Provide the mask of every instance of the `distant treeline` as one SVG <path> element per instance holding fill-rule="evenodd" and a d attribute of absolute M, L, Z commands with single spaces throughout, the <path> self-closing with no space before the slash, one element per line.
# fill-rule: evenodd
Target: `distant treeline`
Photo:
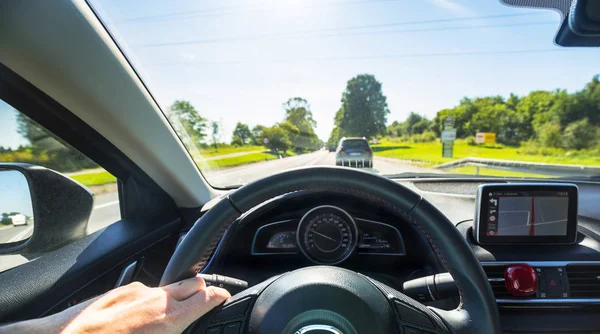
<path fill-rule="evenodd" d="M 570 94 L 566 90 L 544 91 L 534 91 L 522 97 L 512 94 L 506 99 L 500 96 L 471 98 L 464 97 L 456 107 L 442 110 L 431 120 L 412 112 L 404 122 L 395 121 L 387 127 L 385 134 L 391 136 L 409 138 L 416 135 L 439 136 L 443 126 L 443 120 L 449 116 L 453 118 L 457 132 L 457 137 L 470 139 L 478 132 L 495 132 L 499 143 L 517 146 L 523 143 L 545 147 L 571 149 L 584 149 L 600 145 L 600 81 L 597 74 L 582 90 Z"/>

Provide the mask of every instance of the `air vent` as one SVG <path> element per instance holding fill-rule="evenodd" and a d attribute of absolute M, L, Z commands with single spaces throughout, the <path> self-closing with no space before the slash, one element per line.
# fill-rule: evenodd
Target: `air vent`
<path fill-rule="evenodd" d="M 483 268 L 487 276 L 491 286 L 496 299 L 519 298 L 513 296 L 507 289 L 505 285 L 504 277 L 504 273 L 508 265 L 484 265 Z"/>
<path fill-rule="evenodd" d="M 600 265 L 590 264 L 592 265 L 577 264 L 579 265 L 568 265 L 566 268 L 567 276 L 569 281 L 570 297 L 576 299 L 581 299 L 600 298 Z"/>

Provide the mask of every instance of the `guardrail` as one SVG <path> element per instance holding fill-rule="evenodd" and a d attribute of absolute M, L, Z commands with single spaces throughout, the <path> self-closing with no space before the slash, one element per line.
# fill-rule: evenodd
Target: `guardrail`
<path fill-rule="evenodd" d="M 443 170 L 457 168 L 463 166 L 470 166 L 490 168 L 511 171 L 550 175 L 559 177 L 564 176 L 596 176 L 600 175 L 600 167 L 566 164 L 554 164 L 534 162 L 515 161 L 511 160 L 489 159 L 468 157 L 439 165 L 434 168 Z"/>

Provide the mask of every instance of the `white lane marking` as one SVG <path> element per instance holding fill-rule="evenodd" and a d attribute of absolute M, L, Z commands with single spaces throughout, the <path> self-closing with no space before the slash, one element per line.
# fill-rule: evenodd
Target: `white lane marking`
<path fill-rule="evenodd" d="M 113 201 L 98 205 L 93 208 L 95 210 L 103 208 L 114 205 L 118 204 L 120 202 L 117 200 L 115 201 Z"/>
<path fill-rule="evenodd" d="M 34 227 L 30 225 L 25 230 L 20 233 L 16 235 L 8 241 L 9 243 L 19 241 L 24 239 L 25 235 L 26 235 L 31 232 L 31 231 L 33 228 Z"/>

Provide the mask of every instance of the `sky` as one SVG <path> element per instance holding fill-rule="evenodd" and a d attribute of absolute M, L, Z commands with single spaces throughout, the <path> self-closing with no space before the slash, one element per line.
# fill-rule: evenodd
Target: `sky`
<path fill-rule="evenodd" d="M 28 183 L 24 175 L 17 171 L 0 171 L 0 190 L 0 213 L 18 212 L 29 216 L 33 216 L 33 211 Z"/>
<path fill-rule="evenodd" d="M 202 116 L 222 124 L 222 140 L 229 141 L 236 123 L 271 125 L 284 119 L 282 105 L 287 99 L 298 96 L 308 100 L 317 124 L 316 132 L 323 141 L 328 139 L 347 81 L 358 74 L 371 73 L 381 82 L 390 110 L 388 124 L 395 120 L 404 120 L 411 111 L 433 118 L 439 110 L 457 105 L 461 98 L 492 95 L 527 94 L 533 90 L 580 90 L 600 69 L 600 53 L 598 48 L 561 49 L 552 43 L 561 18 L 555 11 L 506 7 L 497 0 L 218 0 L 207 1 L 187 0 L 158 1 L 141 0 L 90 0 L 93 5 L 125 51 L 160 105 L 165 108 L 178 99 L 190 100 Z M 11 135 L 2 134 L 0 140 L 2 146 Z M 11 145 L 16 145 L 19 139 L 12 135 Z M 6 121 L 0 104 L 0 119 Z"/>

